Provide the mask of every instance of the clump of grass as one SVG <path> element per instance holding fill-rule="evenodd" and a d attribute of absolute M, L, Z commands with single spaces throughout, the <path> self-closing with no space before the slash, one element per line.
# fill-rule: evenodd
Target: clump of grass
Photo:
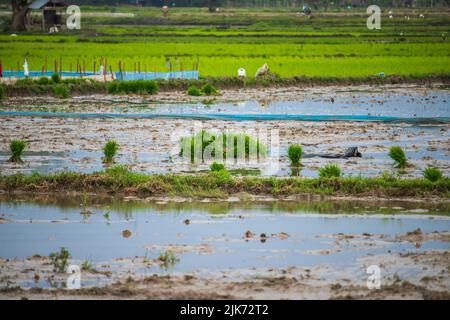
<path fill-rule="evenodd" d="M 389 151 L 389 156 L 394 160 L 396 168 L 405 168 L 407 165 L 407 160 L 405 154 L 403 150 L 400 146 L 392 146 Z"/>
<path fill-rule="evenodd" d="M 89 260 L 85 260 L 85 262 L 84 260 L 81 266 L 81 270 L 86 271 L 92 269 L 92 265 L 90 261 Z"/>
<path fill-rule="evenodd" d="M 55 96 L 60 98 L 65 99 L 69 98 L 70 94 L 70 90 L 69 89 L 66 85 L 62 84 L 58 84 L 53 87 L 53 92 Z"/>
<path fill-rule="evenodd" d="M 117 142 L 113 140 L 109 140 L 105 145 L 103 149 L 104 155 L 103 162 L 106 163 L 113 163 L 114 159 L 115 156 L 118 150 L 119 146 Z"/>
<path fill-rule="evenodd" d="M 60 273 L 64 273 L 66 270 L 68 265 L 68 261 L 71 257 L 70 253 L 69 252 L 66 248 L 62 247 L 61 246 L 60 252 L 55 252 L 50 254 L 49 256 L 56 271 Z"/>
<path fill-rule="evenodd" d="M 396 181 L 397 179 L 397 177 L 390 172 L 388 171 L 383 171 L 381 174 L 381 178 L 386 181 L 391 182 Z"/>
<path fill-rule="evenodd" d="M 36 79 L 36 83 L 40 85 L 47 85 L 51 84 L 51 80 L 47 77 L 40 77 L 37 81 Z"/>
<path fill-rule="evenodd" d="M 192 96 L 200 96 L 201 94 L 200 90 L 195 86 L 190 86 L 187 91 L 187 95 Z"/>
<path fill-rule="evenodd" d="M 302 157 L 303 153 L 302 147 L 299 145 L 293 144 L 295 145 L 290 145 L 288 151 L 288 156 L 290 160 L 291 164 L 291 165 L 296 167 L 300 166 L 300 161 Z"/>
<path fill-rule="evenodd" d="M 225 170 L 225 165 L 223 164 L 218 163 L 214 162 L 210 165 L 210 170 L 213 172 L 217 172 Z"/>
<path fill-rule="evenodd" d="M 115 176 L 122 175 L 126 175 L 130 173 L 131 173 L 130 169 L 128 166 L 121 164 L 117 164 L 119 165 L 115 165 L 106 169 L 105 172 L 109 175 Z"/>
<path fill-rule="evenodd" d="M 179 260 L 173 251 L 167 250 L 169 251 L 161 252 L 160 254 L 158 258 L 158 259 L 161 263 L 161 265 L 160 266 L 165 269 L 167 269 L 170 267 L 174 266 Z"/>
<path fill-rule="evenodd" d="M 21 163 L 23 162 L 22 158 L 22 154 L 26 147 L 26 142 L 19 140 L 14 140 L 10 142 L 10 150 L 12 154 L 12 155 L 9 160 L 10 162 L 17 163 Z"/>
<path fill-rule="evenodd" d="M 425 179 L 426 179 L 431 182 L 436 182 L 442 179 L 443 178 L 443 174 L 442 173 L 438 168 L 430 167 L 428 168 L 426 168 L 423 173 Z"/>
<path fill-rule="evenodd" d="M 194 135 L 181 138 L 180 143 L 180 150 L 179 154 L 181 157 L 190 155 L 191 162 L 202 161 L 209 157 L 216 157 L 216 152 L 222 150 L 222 159 L 236 159 L 240 158 L 251 159 L 249 158 L 259 159 L 267 155 L 267 148 L 258 140 L 254 139 L 248 135 L 244 134 L 213 134 L 203 130 Z M 205 153 L 207 149 L 208 154 Z"/>
<path fill-rule="evenodd" d="M 0 85 L 0 101 L 4 99 L 6 95 L 4 86 L 2 85 Z"/>
<path fill-rule="evenodd" d="M 341 170 L 337 165 L 333 164 L 328 164 L 323 167 L 319 169 L 319 177 L 322 178 L 339 178 L 341 175 Z"/>
<path fill-rule="evenodd" d="M 201 90 L 202 93 L 208 96 L 213 95 L 218 93 L 217 89 L 209 83 L 208 83 L 204 85 Z"/>
<path fill-rule="evenodd" d="M 61 79 L 60 75 L 58 73 L 54 73 L 51 77 L 52 81 L 55 83 L 60 83 Z"/>

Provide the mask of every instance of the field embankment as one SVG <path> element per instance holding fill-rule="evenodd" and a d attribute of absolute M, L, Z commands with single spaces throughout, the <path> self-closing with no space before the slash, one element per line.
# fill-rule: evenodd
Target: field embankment
<path fill-rule="evenodd" d="M 421 179 L 375 178 L 351 177 L 327 179 L 242 177 L 235 177 L 220 172 L 216 173 L 189 175 L 148 175 L 129 172 L 121 167 L 113 167 L 113 169 L 94 174 L 62 173 L 47 175 L 36 174 L 26 175 L 20 174 L 0 177 L 0 191 L 5 192 L 55 192 L 106 193 L 127 196 L 137 196 L 143 198 L 155 196 L 179 196 L 221 198 L 240 193 L 254 195 L 267 195 L 281 198 L 291 196 L 307 197 L 312 195 L 327 196 L 352 196 L 390 198 L 436 198 L 447 201 L 450 197 L 450 180 L 446 178 L 434 183 Z"/>

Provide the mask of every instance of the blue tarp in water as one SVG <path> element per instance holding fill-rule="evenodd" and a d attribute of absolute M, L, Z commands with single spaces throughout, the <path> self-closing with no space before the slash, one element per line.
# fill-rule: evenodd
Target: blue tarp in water
<path fill-rule="evenodd" d="M 199 75 L 199 71 L 179 71 L 175 72 L 143 72 L 139 73 L 129 72 L 116 72 L 116 79 L 124 81 L 137 80 L 150 80 L 163 79 L 167 80 L 172 79 L 193 79 L 198 80 Z"/>
<path fill-rule="evenodd" d="M 427 123 L 431 124 L 436 123 L 450 123 L 450 118 L 446 117 L 420 118 L 399 117 L 385 116 L 339 115 L 305 115 L 297 114 L 293 115 L 283 114 L 225 114 L 221 113 L 217 114 L 181 114 L 159 113 L 143 113 L 139 114 L 127 113 L 77 113 L 55 112 L 27 111 L 0 111 L 0 117 L 9 116 L 24 116 L 68 118 L 120 118 L 143 119 L 163 118 L 170 119 L 216 120 L 247 121 L 261 121 L 280 120 L 303 121 L 352 121 L 375 122 L 391 122 L 398 123 L 402 122 L 409 123 Z"/>

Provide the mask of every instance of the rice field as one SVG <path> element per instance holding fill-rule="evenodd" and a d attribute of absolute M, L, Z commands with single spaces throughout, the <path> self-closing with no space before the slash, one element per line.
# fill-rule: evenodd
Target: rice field
<path fill-rule="evenodd" d="M 173 71 L 192 69 L 198 65 L 201 77 L 225 77 L 236 76 L 238 68 L 245 68 L 250 78 L 262 64 L 267 62 L 272 72 L 282 77 L 306 76 L 315 77 L 366 77 L 383 72 L 387 75 L 424 76 L 450 74 L 450 42 L 446 35 L 450 30 L 450 16 L 445 12 L 428 12 L 426 18 L 419 19 L 417 12 L 412 10 L 400 13 L 392 19 L 384 18 L 382 30 L 367 30 L 364 12 L 354 11 L 347 13 L 320 13 L 312 19 L 297 16 L 292 10 L 260 10 L 255 12 L 243 9 L 226 9 L 219 14 L 208 14 L 202 9 L 175 9 L 164 22 L 158 9 L 118 7 L 113 12 L 132 12 L 136 17 L 87 16 L 83 22 L 82 30 L 75 32 L 63 32 L 57 35 L 43 35 L 37 30 L 13 37 L 5 33 L 0 36 L 0 56 L 4 70 L 18 70 L 26 57 L 31 70 L 54 70 L 55 61 L 62 64 L 62 69 L 75 71 L 77 62 L 89 72 L 93 69 L 95 60 L 97 69 L 101 58 L 106 58 L 114 71 L 118 70 L 119 61 L 123 63 L 125 71 L 168 71 L 170 65 Z M 101 8 L 85 7 L 90 14 L 101 12 Z M 413 17 L 405 20 L 403 14 Z"/>

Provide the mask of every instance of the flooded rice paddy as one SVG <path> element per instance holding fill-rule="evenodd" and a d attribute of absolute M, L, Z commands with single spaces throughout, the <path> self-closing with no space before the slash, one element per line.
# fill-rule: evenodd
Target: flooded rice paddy
<path fill-rule="evenodd" d="M 419 254 L 445 252 L 450 249 L 450 220 L 448 204 L 433 205 L 404 202 L 366 202 L 362 201 L 290 202 L 263 200 L 245 203 L 233 198 L 223 201 L 193 202 L 187 199 L 155 199 L 151 201 L 139 201 L 135 199 L 115 200 L 108 198 L 84 197 L 23 196 L 1 196 L 0 201 L 0 226 L 2 286 L 41 287 L 46 288 L 57 285 L 41 275 L 38 280 L 32 278 L 38 273 L 53 275 L 51 265 L 43 258 L 63 247 L 68 249 L 76 265 L 89 260 L 91 271 L 86 270 L 85 286 L 107 285 L 126 276 L 143 277 L 155 274 L 192 274 L 198 277 L 226 276 L 237 278 L 246 278 L 292 268 L 299 270 L 315 269 L 330 272 L 321 279 L 328 284 L 343 277 L 361 284 L 366 278 L 363 260 L 379 258 L 378 263 L 384 264 L 386 258 L 407 253 Z M 424 272 L 419 263 L 415 267 L 394 265 L 384 277 L 421 278 L 435 272 L 434 268 Z M 163 252 L 172 252 L 176 258 L 169 265 L 157 260 Z M 450 284 L 447 272 L 445 281 L 440 284 L 449 290 Z"/>
<path fill-rule="evenodd" d="M 3 194 L 0 199 L 0 297 L 17 298 L 19 293 L 31 298 L 55 298 L 48 290 L 66 286 L 67 274 L 55 272 L 49 254 L 65 246 L 71 255 L 70 263 L 83 267 L 81 287 L 96 287 L 94 291 L 80 293 L 83 298 L 210 298 L 261 298 L 278 299 L 327 298 L 447 298 L 450 291 L 450 209 L 448 201 L 428 202 L 345 200 L 284 201 L 252 195 L 236 195 L 226 199 L 150 198 L 144 199 L 65 194 Z M 245 168 L 257 169 L 262 176 L 286 176 L 291 174 L 286 152 L 290 143 L 302 144 L 305 154 L 343 153 L 348 147 L 357 147 L 362 154 L 361 158 L 337 159 L 304 157 L 300 176 L 315 177 L 320 167 L 329 162 L 338 164 L 345 175 L 373 176 L 396 171 L 388 154 L 389 146 L 398 145 L 404 148 L 412 166 L 407 168 L 404 177 L 421 177 L 423 169 L 430 166 L 439 167 L 447 177 L 450 173 L 450 95 L 447 89 L 404 87 L 397 88 L 352 88 L 336 90 L 328 88 L 223 91 L 222 96 L 193 98 L 177 92 L 149 97 L 92 96 L 61 100 L 50 98 L 6 100 L 0 107 L 0 170 L 1 174 L 63 171 L 92 172 L 104 170 L 102 148 L 107 140 L 116 140 L 120 146 L 116 162 L 129 165 L 133 171 L 147 173 L 197 172 L 208 169 L 208 164 L 191 164 L 179 158 L 178 131 L 191 133 L 196 130 L 275 133 L 279 143 L 268 143 L 270 156 L 279 153 L 280 160 L 257 164 L 227 164 L 228 169 Z M 28 145 L 23 164 L 10 164 L 8 145 L 12 139 L 25 140 Z M 382 291 L 367 290 L 367 266 L 378 265 L 382 271 Z M 78 298 L 65 291 L 57 292 L 67 298 Z M 19 291 L 25 288 L 40 289 L 45 291 Z"/>

